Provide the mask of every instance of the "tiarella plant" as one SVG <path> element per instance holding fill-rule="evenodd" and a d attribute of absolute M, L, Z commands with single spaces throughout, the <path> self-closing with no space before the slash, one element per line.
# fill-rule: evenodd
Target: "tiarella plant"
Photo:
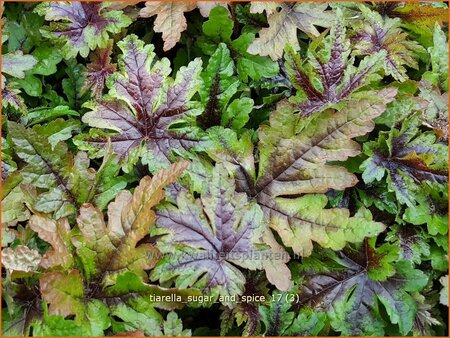
<path fill-rule="evenodd" d="M 145 2 L 86 2 L 4 3 L 2 17 L 2 336 L 225 336 L 448 335 L 448 8 L 445 2 L 366 2 Z"/>

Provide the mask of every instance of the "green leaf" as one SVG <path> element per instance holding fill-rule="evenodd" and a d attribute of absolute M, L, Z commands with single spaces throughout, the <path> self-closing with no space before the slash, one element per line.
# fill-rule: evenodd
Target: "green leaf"
<path fill-rule="evenodd" d="M 191 330 L 187 329 L 183 331 L 183 325 L 181 319 L 179 319 L 177 313 L 172 311 L 167 314 L 167 318 L 165 322 L 164 320 L 163 327 L 164 335 L 173 337 L 174 336 L 191 336 Z"/>
<path fill-rule="evenodd" d="M 68 60 L 64 62 L 66 62 L 67 66 L 65 71 L 68 76 L 69 77 L 62 80 L 62 85 L 63 91 L 67 98 L 68 99 L 69 107 L 75 110 L 79 110 L 82 105 L 86 100 L 86 96 L 82 95 L 81 91 L 85 81 L 83 76 L 85 67 L 74 60 Z"/>
<path fill-rule="evenodd" d="M 139 309 L 142 311 L 138 311 L 122 303 L 114 307 L 114 308 L 111 312 L 112 315 L 120 319 L 123 321 L 117 324 L 115 329 L 113 324 L 113 330 L 117 333 L 124 333 L 137 330 L 142 330 L 145 335 L 152 336 L 162 336 L 162 332 L 161 327 L 162 320 L 161 315 L 151 308 L 143 309 Z"/>
<path fill-rule="evenodd" d="M 123 273 L 118 274 L 115 284 L 105 288 L 105 293 L 110 297 L 125 297 L 130 294 L 134 295 L 133 299 L 146 304 L 150 307 L 155 307 L 167 310 L 180 309 L 189 301 L 189 297 L 197 296 L 201 295 L 200 290 L 192 288 L 188 289 L 164 288 L 157 285 L 148 284 L 144 283 L 138 275 L 128 271 Z"/>
<path fill-rule="evenodd" d="M 220 42 L 229 42 L 233 31 L 233 21 L 229 17 L 229 13 L 227 9 L 223 7 L 219 6 L 212 9 L 209 15 L 208 20 L 203 23 L 202 28 L 204 34 L 209 38 L 213 40 L 217 43 Z"/>
<path fill-rule="evenodd" d="M 61 52 L 57 49 L 51 47 L 53 46 L 47 46 L 39 46 L 33 51 L 31 55 L 37 59 L 37 63 L 30 72 L 33 74 L 43 75 L 47 76 L 56 73 L 57 69 L 57 65 L 62 59 Z"/>
<path fill-rule="evenodd" d="M 316 312 L 309 310 L 304 310 L 306 311 L 301 311 L 292 323 L 292 324 L 284 333 L 285 335 L 292 336 L 318 336 L 327 324 L 327 317 L 325 312 Z"/>
<path fill-rule="evenodd" d="M 2 204 L 1 202 L 2 210 L 2 224 L 13 226 L 22 221 L 28 220 L 30 216 L 30 211 L 26 208 L 25 203 L 32 200 L 32 196 L 27 194 L 20 188 L 23 181 L 23 177 L 19 172 L 15 172 L 7 177 L 2 183 Z"/>
<path fill-rule="evenodd" d="M 251 45 L 255 38 L 255 35 L 251 33 L 244 33 L 234 40 L 231 40 L 232 33 L 235 25 L 229 16 L 229 12 L 226 8 L 218 6 L 211 10 L 208 20 L 204 22 L 202 28 L 204 36 L 198 38 L 197 43 L 204 53 L 208 55 L 212 55 L 216 53 L 217 48 L 221 48 L 219 43 L 225 43 L 234 59 L 236 63 L 237 71 L 240 80 L 247 83 L 249 78 L 253 80 L 259 80 L 263 78 L 269 78 L 275 76 L 279 71 L 278 64 L 267 57 L 251 54 L 247 52 L 248 47 Z"/>
<path fill-rule="evenodd" d="M 80 115 L 76 111 L 72 110 L 67 106 L 57 106 L 50 108 L 40 108 L 30 111 L 27 115 L 23 116 L 21 121 L 23 125 L 31 126 L 35 124 L 38 124 L 64 116 L 73 116 L 77 117 Z"/>
<path fill-rule="evenodd" d="M 260 80 L 264 78 L 271 78 L 277 75 L 279 71 L 279 67 L 278 64 L 267 57 L 259 55 L 254 55 L 247 52 L 248 49 L 255 39 L 255 35 L 251 33 L 244 33 L 236 39 L 232 41 L 230 46 L 231 50 L 237 53 L 237 57 L 236 66 L 239 77 L 242 81 L 247 82 L 249 78 L 253 80 Z"/>
<path fill-rule="evenodd" d="M 445 48 L 448 44 L 447 38 L 444 32 L 436 22 L 434 30 L 433 37 L 433 47 L 428 48 L 428 52 L 430 56 L 431 66 L 431 70 L 424 73 L 423 78 L 429 81 L 433 84 L 440 87 L 444 91 L 448 91 L 448 48 Z"/>
<path fill-rule="evenodd" d="M 228 105 L 230 100 L 238 91 L 239 81 L 234 74 L 234 64 L 229 51 L 226 45 L 222 43 L 211 57 L 205 70 L 201 75 L 204 83 L 200 90 L 200 96 L 205 110 L 199 118 L 199 122 L 202 127 L 206 129 L 212 126 L 220 125 L 223 123 L 222 118 L 222 114 Z M 228 121 L 232 118 L 228 116 Z"/>
<path fill-rule="evenodd" d="M 446 188 L 440 189 L 434 185 L 423 184 L 421 187 L 420 192 L 416 199 L 418 203 L 407 208 L 403 216 L 404 220 L 412 224 L 419 225 L 426 224 L 430 235 L 440 234 L 444 235 L 448 233 L 448 216 L 447 218 L 448 210 L 448 194 Z"/>
<path fill-rule="evenodd" d="M 272 301 L 270 306 L 263 306 L 259 307 L 259 311 L 261 316 L 261 319 L 265 326 L 264 335 L 269 336 L 282 336 L 292 323 L 295 317 L 295 313 L 288 310 L 292 307 L 292 303 L 288 301 L 290 294 L 286 292 L 273 291 L 272 296 Z"/>
<path fill-rule="evenodd" d="M 37 133 L 48 138 L 48 140 L 53 150 L 59 142 L 68 140 L 68 139 L 72 138 L 72 134 L 79 132 L 81 130 L 79 121 L 71 119 L 69 120 L 64 120 L 59 118 L 47 123 L 45 126 L 43 125 L 36 126 L 34 129 Z"/>
<path fill-rule="evenodd" d="M 60 218 L 75 213 L 77 208 L 86 200 L 89 189 L 92 185 L 95 179 L 95 171 L 89 168 L 89 160 L 85 153 L 80 152 L 74 157 L 67 149 L 66 143 L 60 142 L 53 146 L 48 138 L 38 133 L 43 128 L 37 125 L 32 129 L 27 129 L 16 123 L 11 122 L 8 124 L 9 134 L 15 145 L 15 151 L 18 157 L 22 159 L 28 165 L 22 169 L 22 175 L 24 178 L 24 182 L 29 183 L 38 188 L 47 190 L 40 195 L 35 205 L 36 210 L 47 213 L 54 212 L 55 218 Z"/>
<path fill-rule="evenodd" d="M 344 335 L 361 335 L 372 334 L 383 335 L 386 324 L 380 315 L 380 305 L 384 307 L 390 322 L 398 325 L 400 334 L 407 335 L 412 329 L 417 307 L 415 300 L 409 293 L 419 291 L 427 284 L 428 278 L 422 271 L 414 269 L 413 263 L 402 260 L 391 263 L 397 273 L 393 276 L 385 279 L 384 265 L 381 261 L 387 256 L 372 244 L 366 242 L 359 250 L 349 249 L 339 253 L 328 252 L 324 265 L 331 261 L 333 265 L 324 272 L 313 269 L 305 271 L 299 306 L 310 305 L 315 311 L 324 310 L 328 312 L 332 327 Z M 384 280 L 375 280 L 370 277 L 383 277 Z M 337 267 L 333 268 L 334 263 L 340 263 Z"/>

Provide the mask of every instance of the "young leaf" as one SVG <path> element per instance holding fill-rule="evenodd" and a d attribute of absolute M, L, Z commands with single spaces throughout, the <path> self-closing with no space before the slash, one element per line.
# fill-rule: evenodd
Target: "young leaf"
<path fill-rule="evenodd" d="M 336 104 L 348 97 L 355 91 L 362 86 L 368 85 L 377 77 L 374 73 L 382 67 L 386 55 L 384 51 L 378 52 L 364 58 L 356 68 L 354 65 L 354 57 L 350 57 L 350 41 L 346 39 L 346 31 L 341 21 L 332 27 L 330 34 L 325 40 L 324 47 L 319 53 L 309 49 L 307 63 L 302 61 L 292 48 L 287 48 L 285 52 L 286 63 L 286 67 L 290 82 L 299 91 L 294 99 L 298 106 L 303 116 L 307 116 L 315 112 L 319 112 Z"/>
<path fill-rule="evenodd" d="M 235 25 L 230 17 L 227 9 L 223 7 L 217 7 L 212 9 L 209 15 L 209 19 L 203 23 L 202 28 L 204 35 L 198 38 L 197 43 L 205 54 L 210 55 L 217 53 L 217 48 L 221 48 L 219 43 L 225 43 L 234 59 L 240 80 L 247 82 L 249 77 L 254 80 L 259 80 L 263 78 L 270 78 L 276 75 L 279 71 L 278 64 L 267 57 L 256 55 L 252 55 L 246 51 L 255 38 L 254 33 L 242 33 L 236 40 L 231 40 L 232 33 Z"/>
<path fill-rule="evenodd" d="M 113 74 L 116 70 L 116 64 L 112 63 L 111 62 L 112 40 L 109 40 L 107 47 L 95 51 L 90 57 L 91 62 L 87 65 L 86 70 L 84 74 L 85 79 L 85 83 L 81 89 L 81 95 L 90 88 L 93 97 L 98 98 L 102 96 L 106 81 L 109 76 Z"/>
<path fill-rule="evenodd" d="M 44 36 L 63 42 L 62 51 L 65 57 L 69 59 L 76 57 L 78 53 L 83 57 L 87 57 L 90 50 L 94 50 L 98 47 L 105 48 L 110 34 L 120 33 L 121 29 L 126 27 L 132 22 L 122 11 L 109 9 L 110 3 L 90 2 L 51 2 L 39 4 L 35 9 L 35 12 L 42 16 L 48 21 L 52 21 L 49 26 L 42 30 Z"/>
<path fill-rule="evenodd" d="M 428 279 L 422 271 L 414 269 L 412 264 L 407 261 L 396 261 L 395 253 L 391 256 L 389 265 L 395 268 L 395 276 L 379 279 L 384 272 L 385 266 L 382 262 L 388 252 L 384 252 L 374 246 L 374 240 L 371 244 L 366 241 L 359 251 L 349 249 L 339 253 L 327 253 L 328 258 L 324 263 L 330 266 L 326 272 L 312 270 L 306 271 L 300 295 L 300 306 L 310 305 L 315 310 L 327 310 L 331 319 L 331 326 L 345 335 L 362 335 L 371 333 L 379 335 L 384 335 L 383 327 L 386 325 L 379 316 L 378 301 L 383 305 L 391 322 L 399 325 L 400 334 L 405 335 L 411 331 L 417 308 L 416 303 L 410 292 L 420 291 L 426 284 Z"/>
<path fill-rule="evenodd" d="M 363 152 L 370 157 L 362 163 L 361 168 L 364 172 L 362 176 L 364 181 L 368 183 L 381 180 L 387 172 L 387 183 L 389 191 L 394 191 L 400 203 L 413 207 L 419 184 L 427 182 L 434 182 L 440 184 L 446 184 L 448 175 L 447 146 L 436 142 L 436 136 L 431 132 L 419 132 L 420 114 L 416 113 L 404 119 L 400 130 L 395 127 L 389 132 L 380 132 L 378 140 L 365 143 Z"/>
<path fill-rule="evenodd" d="M 261 3 L 256 2 L 251 5 L 251 13 L 259 13 L 266 10 L 269 27 L 261 29 L 259 36 L 248 48 L 249 53 L 264 56 L 269 55 L 274 60 L 280 59 L 286 44 L 291 46 L 296 50 L 300 49 L 297 37 L 297 29 L 313 36 L 320 36 L 315 26 L 325 27 L 329 27 L 333 20 L 333 16 L 331 12 L 326 10 L 329 4 L 324 3 L 273 3 L 269 2 Z M 280 11 L 275 10 L 279 7 L 281 7 Z"/>
<path fill-rule="evenodd" d="M 263 213 L 255 202 L 248 202 L 245 194 L 235 193 L 233 180 L 229 178 L 226 172 L 222 166 L 218 166 L 214 172 L 207 191 L 201 198 L 196 200 L 186 192 L 181 192 L 177 198 L 177 207 L 170 204 L 165 204 L 158 210 L 157 226 L 151 234 L 158 235 L 164 235 L 158 242 L 158 248 L 164 253 L 172 255 L 164 257 L 151 274 L 152 279 L 158 279 L 162 282 L 174 279 L 177 287 L 193 286 L 199 288 L 209 290 L 216 296 L 229 296 L 242 294 L 244 290 L 245 278 L 242 273 L 236 266 L 251 270 L 260 270 L 264 268 L 264 261 L 272 259 L 270 250 L 263 243 L 263 236 L 266 229 L 262 221 Z M 230 302 L 225 299 L 223 303 L 231 307 Z M 289 274 L 283 278 L 290 279 Z"/>
<path fill-rule="evenodd" d="M 221 43 L 209 60 L 208 66 L 202 74 L 202 78 L 204 83 L 199 92 L 203 104 L 205 108 L 203 113 L 198 119 L 201 126 L 206 129 L 213 126 L 220 125 L 226 126 L 238 131 L 243 128 L 249 119 L 249 115 L 253 107 L 253 100 L 249 98 L 236 98 L 230 103 L 231 98 L 237 93 L 240 82 L 234 74 L 234 63 L 231 57 L 230 52 L 225 44 Z"/>
<path fill-rule="evenodd" d="M 425 51 L 421 45 L 414 41 L 408 40 L 408 34 L 400 28 L 401 21 L 398 19 L 382 18 L 378 13 L 370 11 L 367 7 L 361 5 L 360 8 L 365 18 L 360 27 L 355 28 L 356 33 L 354 37 L 355 45 L 354 55 L 370 55 L 383 50 L 387 53 L 384 65 L 386 75 L 390 75 L 396 80 L 401 82 L 408 79 L 405 66 L 418 69 L 417 54 Z"/>
<path fill-rule="evenodd" d="M 110 90 L 109 95 L 99 100 L 85 104 L 91 110 L 83 116 L 82 120 L 92 127 L 108 129 L 117 132 L 113 134 L 106 134 L 93 131 L 88 135 L 84 135 L 75 142 L 81 149 L 90 150 L 93 154 L 102 155 L 102 151 L 110 138 L 113 149 L 124 164 L 124 169 L 129 171 L 140 155 L 144 157 L 144 162 L 149 164 L 152 173 L 161 167 L 165 167 L 173 160 L 172 151 L 182 151 L 188 149 L 197 143 L 198 130 L 193 127 L 175 130 L 170 129 L 171 124 L 182 119 L 188 120 L 189 115 L 193 115 L 193 105 L 190 99 L 198 89 L 200 84 L 199 75 L 201 67 L 201 61 L 197 59 L 193 61 L 186 67 L 182 67 L 178 72 L 175 80 L 168 77 L 170 70 L 168 60 L 165 59 L 152 63 L 155 56 L 152 45 L 146 45 L 134 35 L 130 35 L 118 44 L 123 53 L 119 63 L 120 72 L 115 74 L 110 78 L 109 85 Z"/>

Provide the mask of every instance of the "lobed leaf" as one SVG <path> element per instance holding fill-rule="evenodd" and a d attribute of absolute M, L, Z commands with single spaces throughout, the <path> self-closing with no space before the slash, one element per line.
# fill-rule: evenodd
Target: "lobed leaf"
<path fill-rule="evenodd" d="M 310 122 L 307 127 L 296 134 L 292 110 L 287 104 L 280 104 L 276 112 L 271 116 L 270 125 L 261 128 L 259 132 L 260 142 L 259 146 L 260 154 L 259 172 L 253 195 L 263 209 L 271 227 L 278 232 L 285 245 L 293 247 L 294 252 L 307 256 L 311 253 L 313 240 L 324 246 L 336 249 L 343 248 L 346 242 L 360 241 L 367 236 L 372 236 L 384 229 L 384 225 L 372 221 L 369 211 L 362 209 L 351 219 L 347 209 L 323 209 L 327 202 L 326 196 L 316 194 L 324 193 L 329 189 L 343 190 L 356 184 L 356 177 L 342 167 L 328 165 L 324 163 L 337 160 L 341 161 L 360 152 L 359 146 L 351 138 L 370 132 L 374 126 L 372 119 L 381 114 L 385 109 L 385 105 L 394 99 L 396 91 L 391 89 L 380 92 L 380 102 L 374 103 L 369 100 L 360 100 L 358 104 L 350 103 L 339 112 L 325 111 Z M 361 221 L 365 223 L 364 231 L 360 225 Z M 291 198 L 302 194 L 308 194 L 297 198 Z"/>
<path fill-rule="evenodd" d="M 319 33 L 315 26 L 325 27 L 329 27 L 332 20 L 332 16 L 331 12 L 326 10 L 329 4 L 323 3 L 319 4 L 313 3 L 288 3 L 256 2 L 251 5 L 251 12 L 255 13 L 266 11 L 269 27 L 261 29 L 258 36 L 248 48 L 248 53 L 264 56 L 268 55 L 273 60 L 280 59 L 286 45 L 292 46 L 295 50 L 299 49 L 297 34 L 297 29 L 313 36 L 318 36 Z M 279 7 L 281 7 L 280 11 L 275 10 Z"/>
<path fill-rule="evenodd" d="M 202 30 L 204 35 L 198 38 L 197 43 L 204 53 L 208 55 L 216 55 L 218 48 L 223 48 L 221 43 L 225 43 L 231 54 L 240 80 L 248 83 L 248 79 L 259 80 L 263 78 L 270 78 L 276 75 L 280 71 L 277 63 L 264 56 L 250 54 L 246 51 L 255 38 L 255 34 L 248 32 L 244 33 L 232 41 L 232 33 L 235 28 L 235 24 L 231 18 L 227 9 L 221 6 L 217 6 L 211 10 L 208 20 L 203 23 Z"/>
<path fill-rule="evenodd" d="M 400 261 L 395 263 L 395 256 L 390 258 L 390 262 L 395 268 L 396 274 L 386 279 L 378 279 L 384 268 L 381 260 L 385 258 L 386 253 L 375 247 L 373 241 L 370 243 L 366 242 L 359 251 L 346 250 L 338 254 L 330 253 L 326 262 L 335 262 L 339 264 L 325 273 L 313 270 L 306 273 L 300 294 L 300 305 L 308 304 L 314 309 L 330 310 L 330 318 L 332 327 L 345 335 L 384 334 L 384 329 L 386 325 L 380 317 L 378 307 L 383 304 L 391 323 L 399 325 L 400 332 L 404 335 L 411 331 L 417 308 L 416 302 L 410 293 L 421 290 L 426 284 L 428 279 L 422 271 L 414 269 L 412 264 L 407 261 Z"/>
<path fill-rule="evenodd" d="M 173 48 L 179 40 L 183 31 L 187 29 L 187 23 L 183 13 L 195 9 L 196 4 L 192 2 L 174 2 L 170 3 L 164 2 L 155 2 L 147 1 L 143 9 L 140 10 L 139 15 L 145 18 L 157 15 L 154 25 L 154 31 L 162 33 L 162 38 L 164 42 L 164 51 L 167 51 Z"/>
<path fill-rule="evenodd" d="M 431 132 L 419 133 L 420 114 L 414 113 L 403 121 L 401 129 L 394 127 L 388 132 L 380 132 L 378 140 L 365 143 L 364 150 L 370 157 L 362 163 L 361 168 L 364 172 L 362 176 L 365 182 L 369 183 L 382 178 L 387 172 L 387 184 L 389 190 L 395 192 L 398 202 L 412 206 L 417 198 L 418 186 L 423 183 L 438 183 L 438 185 L 447 184 L 448 161 L 446 156 L 448 147 L 435 141 L 437 137 Z"/>
<path fill-rule="evenodd" d="M 140 277 L 146 277 L 144 270 L 152 269 L 161 256 L 158 251 L 153 245 L 146 243 L 138 245 L 138 242 L 146 236 L 157 219 L 152 208 L 164 198 L 163 188 L 174 181 L 183 171 L 187 167 L 188 163 L 184 161 L 173 165 L 168 169 L 160 170 L 151 180 L 149 176 L 143 178 L 133 194 L 126 190 L 119 193 L 114 201 L 108 205 L 108 221 L 106 225 L 101 211 L 90 204 L 85 204 L 81 207 L 77 221 L 81 234 L 81 238 L 77 238 L 73 241 L 78 253 L 85 266 L 88 277 L 102 277 L 107 286 L 116 279 L 118 273 L 129 271 L 137 273 Z"/>
<path fill-rule="evenodd" d="M 58 221 L 53 220 L 41 215 L 35 214 L 30 217 L 29 228 L 36 232 L 40 238 L 49 243 L 52 247 L 42 257 L 40 264 L 45 269 L 56 267 L 71 268 L 74 263 L 70 248 L 70 227 L 67 219 L 62 219 Z"/>
<path fill-rule="evenodd" d="M 9 121 L 8 126 L 9 134 L 14 144 L 16 155 L 27 164 L 21 171 L 25 183 L 29 183 L 38 188 L 47 190 L 39 196 L 34 206 L 37 211 L 48 213 L 54 212 L 56 218 L 61 218 L 76 212 L 76 208 L 80 206 L 82 202 L 87 200 L 88 191 L 95 179 L 95 171 L 89 168 L 89 160 L 85 153 L 80 152 L 73 158 L 72 154 L 68 152 L 67 147 L 62 141 L 53 147 L 50 143 L 48 138 L 38 133 L 39 126 L 36 126 L 32 129 L 27 129 L 20 125 Z"/>
<path fill-rule="evenodd" d="M 112 75 L 116 70 L 116 64 L 111 63 L 112 41 L 113 40 L 109 40 L 108 44 L 105 48 L 97 50 L 94 54 L 91 54 L 90 59 L 91 62 L 87 65 L 86 70 L 84 74 L 85 79 L 85 83 L 81 89 L 81 94 L 90 89 L 93 97 L 98 98 L 102 96 L 106 81 L 110 75 Z"/>
<path fill-rule="evenodd" d="M 195 199 L 186 192 L 181 192 L 177 198 L 177 207 L 170 204 L 163 205 L 158 211 L 157 227 L 152 233 L 156 235 L 164 235 L 158 242 L 158 247 L 163 253 L 171 255 L 163 258 L 151 275 L 153 279 L 158 279 L 162 282 L 175 278 L 176 287 L 184 287 L 191 286 L 212 291 L 214 295 L 229 296 L 242 294 L 244 290 L 245 277 L 236 266 L 251 270 L 260 270 L 265 268 L 265 261 L 274 259 L 268 247 L 263 245 L 263 237 L 266 230 L 262 221 L 263 213 L 255 202 L 248 202 L 245 194 L 235 193 L 233 181 L 229 179 L 223 168 L 218 167 L 214 172 L 206 193 L 202 194 L 201 199 Z M 283 278 L 289 281 L 289 275 L 285 274 Z M 223 300 L 223 304 L 231 305 L 229 301 Z M 282 287 L 283 282 L 277 287 Z"/>
<path fill-rule="evenodd" d="M 377 79 L 376 73 L 381 67 L 386 56 L 385 51 L 380 51 L 364 58 L 356 68 L 354 64 L 354 57 L 350 57 L 350 41 L 346 39 L 346 31 L 340 19 L 333 27 L 325 42 L 324 48 L 319 52 L 308 50 L 307 62 L 303 62 L 290 46 L 285 52 L 286 68 L 290 82 L 298 91 L 294 99 L 303 116 L 308 116 L 315 112 L 319 112 L 334 105 L 351 96 L 353 92 Z"/>
<path fill-rule="evenodd" d="M 82 149 L 88 150 L 92 153 L 97 154 L 105 147 L 110 139 L 114 151 L 122 161 L 127 172 L 141 155 L 153 172 L 158 168 L 165 167 L 173 161 L 173 150 L 181 151 L 189 149 L 198 142 L 198 130 L 194 127 L 172 130 L 171 126 L 174 122 L 186 119 L 193 114 L 193 104 L 189 101 L 198 89 L 200 84 L 199 77 L 201 63 L 199 59 L 194 60 L 186 67 L 182 67 L 178 72 L 175 80 L 168 77 L 170 70 L 167 58 L 153 63 L 154 55 L 152 45 L 144 46 L 143 42 L 134 35 L 130 35 L 118 44 L 123 53 L 119 63 L 120 72 L 113 75 L 109 82 L 110 94 L 101 99 L 85 104 L 90 110 L 81 119 L 92 127 L 108 129 L 117 133 L 111 134 L 99 133 L 95 131 L 78 138 L 77 144 Z"/>
<path fill-rule="evenodd" d="M 431 70 L 424 73 L 423 76 L 424 79 L 437 86 L 443 91 L 448 92 L 448 48 L 446 48 L 448 45 L 448 39 L 442 29 L 436 23 L 433 33 L 433 46 L 427 49 L 429 53 L 431 64 Z"/>
<path fill-rule="evenodd" d="M 35 12 L 45 17 L 46 21 L 53 21 L 41 32 L 48 37 L 63 42 L 62 51 L 65 57 L 69 59 L 75 57 L 79 54 L 83 57 L 87 57 L 90 50 L 94 50 L 98 47 L 105 48 L 110 34 L 118 33 L 124 28 L 131 24 L 131 20 L 120 10 L 109 9 L 110 3 L 88 2 L 52 2 L 39 4 L 35 9 Z"/>
<path fill-rule="evenodd" d="M 361 23 L 360 27 L 355 28 L 356 33 L 354 37 L 355 45 L 354 55 L 369 55 L 384 50 L 386 53 L 386 60 L 384 67 L 386 75 L 390 75 L 396 80 L 401 82 L 408 79 L 407 72 L 405 66 L 418 69 L 417 55 L 424 52 L 424 48 L 416 42 L 408 39 L 407 33 L 401 30 L 400 25 L 401 21 L 397 19 L 383 18 L 377 13 L 371 11 L 366 7 L 361 5 L 360 8 L 366 20 Z"/>

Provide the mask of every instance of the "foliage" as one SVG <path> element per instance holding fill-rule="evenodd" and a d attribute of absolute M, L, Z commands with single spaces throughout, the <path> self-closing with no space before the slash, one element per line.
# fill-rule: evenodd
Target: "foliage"
<path fill-rule="evenodd" d="M 364 336 L 447 336 L 448 330 L 448 8 L 445 2 L 357 2 L 135 2 L 5 2 L 2 10 L 2 336 Z"/>

